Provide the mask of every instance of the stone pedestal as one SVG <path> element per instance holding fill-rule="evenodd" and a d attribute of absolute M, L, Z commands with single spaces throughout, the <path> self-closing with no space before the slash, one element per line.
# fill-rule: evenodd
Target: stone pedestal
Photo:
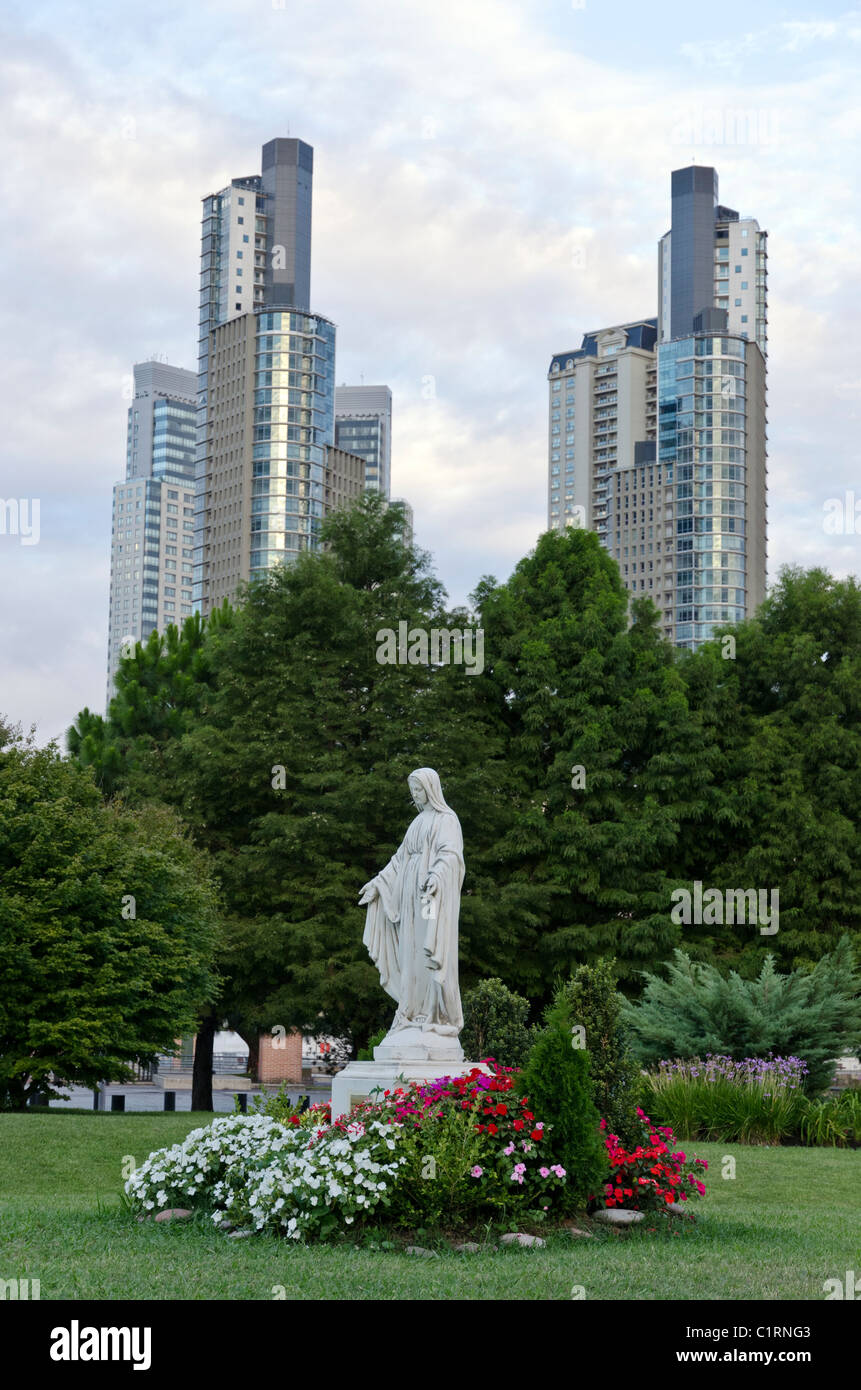
<path fill-rule="evenodd" d="M 423 1059 L 396 1059 L 388 1058 L 371 1062 L 352 1061 L 332 1079 L 332 1120 L 348 1112 L 357 1101 L 372 1097 L 371 1093 L 377 1089 L 381 1092 L 416 1082 L 429 1082 L 444 1076 L 466 1075 L 476 1067 L 487 1075 L 492 1071 L 486 1064 L 472 1063 L 462 1060 L 463 1055 L 458 1043 L 457 1047 L 461 1060 Z M 384 1047 L 382 1044 L 374 1050 L 376 1060 Z"/>

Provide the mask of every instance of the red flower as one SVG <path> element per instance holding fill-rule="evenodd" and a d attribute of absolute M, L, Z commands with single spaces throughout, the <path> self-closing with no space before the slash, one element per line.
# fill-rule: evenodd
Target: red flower
<path fill-rule="evenodd" d="M 487 1126 L 487 1132 L 492 1135 L 496 1135 L 498 1132 L 498 1127 L 492 1123 Z"/>
<path fill-rule="evenodd" d="M 517 1131 L 521 1131 L 524 1127 L 524 1122 L 519 1119 L 513 1122 L 513 1128 Z"/>
<path fill-rule="evenodd" d="M 539 1129 L 534 1129 L 536 1130 L 531 1131 L 530 1138 L 535 1141 L 540 1141 L 543 1137 L 543 1131 Z"/>
<path fill-rule="evenodd" d="M 501 1103 L 497 1105 L 495 1113 L 499 1116 L 503 1116 L 507 1114 L 507 1105 Z"/>

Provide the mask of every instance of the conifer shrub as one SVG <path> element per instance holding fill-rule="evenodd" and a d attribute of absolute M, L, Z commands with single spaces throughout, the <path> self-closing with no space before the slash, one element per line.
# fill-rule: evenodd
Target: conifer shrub
<path fill-rule="evenodd" d="M 602 957 L 593 965 L 580 965 L 563 988 L 570 1005 L 574 1024 L 583 1030 L 580 1040 L 589 1055 L 592 1096 L 600 1117 L 606 1120 L 610 1132 L 631 1141 L 637 1132 L 636 1113 L 642 1090 L 640 1069 L 631 1051 L 621 1013 L 624 1000 L 616 989 L 615 961 Z"/>
<path fill-rule="evenodd" d="M 734 1061 L 776 1055 L 797 1057 L 806 1063 L 805 1091 L 812 1096 L 821 1092 L 831 1082 L 837 1057 L 856 1054 L 861 1042 L 861 980 L 850 936 L 844 935 L 832 953 L 826 954 L 810 969 L 779 973 L 772 955 L 768 955 L 757 978 L 749 980 L 732 971 L 725 976 L 713 965 L 696 963 L 682 950 L 676 950 L 665 979 L 647 973 L 644 994 L 636 1005 L 625 1001 L 621 1014 L 630 1031 L 633 1051 L 640 1061 L 650 1067 L 664 1060 L 688 1060 L 711 1054 L 727 1056 Z"/>
<path fill-rule="evenodd" d="M 524 1070 L 517 1077 L 517 1090 L 529 1097 L 530 1107 L 548 1126 L 547 1153 L 567 1174 L 566 1201 L 569 1206 L 582 1205 L 599 1190 L 606 1173 L 606 1156 L 599 1126 L 600 1118 L 592 1097 L 589 1052 L 576 1045 L 575 1026 L 571 1005 L 563 985 L 546 1010 L 544 1024 L 529 1052 Z"/>

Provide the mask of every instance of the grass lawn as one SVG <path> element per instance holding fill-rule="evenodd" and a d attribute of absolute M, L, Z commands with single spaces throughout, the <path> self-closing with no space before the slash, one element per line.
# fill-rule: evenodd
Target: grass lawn
<path fill-rule="evenodd" d="M 39 1278 L 42 1299 L 272 1299 L 278 1285 L 287 1299 L 487 1299 L 568 1300 L 579 1285 L 588 1299 L 824 1299 L 823 1281 L 861 1268 L 861 1151 L 695 1144 L 682 1147 L 708 1159 L 707 1196 L 697 1207 L 698 1223 L 645 1221 L 628 1233 L 600 1229 L 591 1240 L 548 1232 L 546 1250 L 506 1248 L 463 1256 L 442 1247 L 438 1260 L 346 1246 L 303 1249 L 269 1236 L 229 1239 L 201 1217 L 187 1223 L 139 1223 L 119 1205 L 124 1158 L 142 1162 L 153 1149 L 177 1142 L 210 1115 L 96 1114 L 0 1114 L 0 1278 Z M 723 1155 L 736 1158 L 735 1180 L 720 1178 Z"/>

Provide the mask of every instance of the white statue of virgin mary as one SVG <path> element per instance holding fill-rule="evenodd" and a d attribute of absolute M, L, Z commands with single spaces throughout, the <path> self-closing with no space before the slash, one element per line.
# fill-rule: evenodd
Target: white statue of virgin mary
<path fill-rule="evenodd" d="M 374 1053 L 377 1060 L 443 1058 L 461 1061 L 464 1057 L 458 1039 L 463 1020 L 458 981 L 458 918 L 464 870 L 462 833 L 458 818 L 445 801 L 437 772 L 423 767 L 411 773 L 407 783 L 418 812 L 397 851 L 385 868 L 362 888 L 358 902 L 368 908 L 363 941 L 379 971 L 382 986 L 399 1005 L 388 1035 Z"/>

